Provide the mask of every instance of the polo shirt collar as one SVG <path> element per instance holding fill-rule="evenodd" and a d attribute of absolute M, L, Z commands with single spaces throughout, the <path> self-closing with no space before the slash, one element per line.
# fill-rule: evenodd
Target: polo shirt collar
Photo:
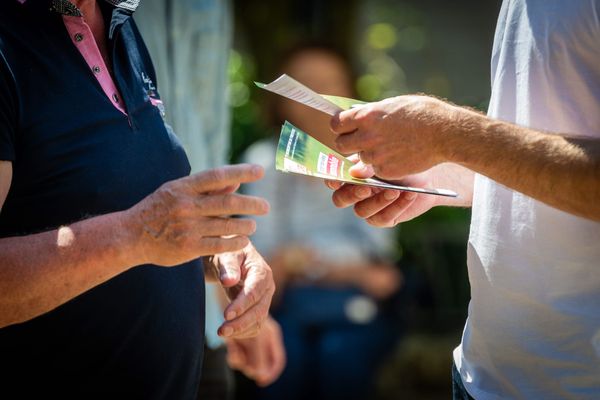
<path fill-rule="evenodd" d="M 71 1 L 67 0 L 47 0 L 46 3 L 49 3 L 51 10 L 58 13 L 62 15 L 71 16 L 82 16 L 81 12 Z M 118 8 L 132 12 L 136 10 L 139 4 L 140 0 L 104 0 L 105 2 L 110 4 Z M 16 0 L 22 4 L 27 3 L 27 0 Z M 39 2 L 39 0 L 32 0 L 35 2 Z"/>

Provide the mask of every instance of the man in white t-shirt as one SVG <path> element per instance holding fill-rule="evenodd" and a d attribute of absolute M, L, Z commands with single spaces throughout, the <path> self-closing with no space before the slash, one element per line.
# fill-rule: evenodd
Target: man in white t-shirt
<path fill-rule="evenodd" d="M 499 16 L 492 58 L 492 94 L 488 116 L 425 96 L 401 96 L 343 112 L 331 120 L 339 151 L 359 153 L 361 161 L 353 170 L 360 177 L 373 175 L 414 185 L 451 188 L 460 193 L 458 200 L 329 183 L 334 192 L 333 201 L 339 207 L 354 205 L 357 215 L 378 226 L 392 226 L 415 217 L 438 205 L 474 207 L 468 249 L 468 265 L 472 299 L 461 345 L 454 351 L 456 398 L 497 399 L 600 399 L 600 0 L 505 0 Z"/>

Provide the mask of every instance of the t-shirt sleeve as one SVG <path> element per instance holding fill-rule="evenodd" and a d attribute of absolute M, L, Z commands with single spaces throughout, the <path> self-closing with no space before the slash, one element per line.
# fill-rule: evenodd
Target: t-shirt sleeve
<path fill-rule="evenodd" d="M 11 74 L 0 53 L 0 160 L 5 161 L 15 161 L 15 138 L 17 115 L 14 87 Z"/>

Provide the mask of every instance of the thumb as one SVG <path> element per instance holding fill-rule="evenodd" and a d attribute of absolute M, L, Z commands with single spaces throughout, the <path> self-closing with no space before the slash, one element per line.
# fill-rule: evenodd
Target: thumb
<path fill-rule="evenodd" d="M 358 178 L 364 179 L 369 178 L 375 175 L 375 172 L 372 166 L 372 165 L 359 161 L 357 164 L 353 165 L 350 169 L 350 173 L 353 177 Z"/>
<path fill-rule="evenodd" d="M 218 267 L 219 279 L 222 285 L 226 288 L 234 286 L 239 283 L 241 276 L 242 254 L 238 252 L 233 252 L 229 253 L 220 254 Z"/>

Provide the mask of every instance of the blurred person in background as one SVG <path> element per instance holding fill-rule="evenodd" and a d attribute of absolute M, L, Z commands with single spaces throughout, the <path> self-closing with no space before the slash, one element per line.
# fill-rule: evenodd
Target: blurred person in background
<path fill-rule="evenodd" d="M 359 153 L 361 161 L 354 169 L 355 176 L 366 177 L 376 174 L 382 178 L 401 180 L 404 184 L 452 188 L 462 195 L 455 199 L 378 190 L 329 182 L 334 191 L 333 200 L 339 208 L 354 205 L 355 213 L 376 226 L 390 227 L 418 216 L 436 206 L 473 206 L 468 252 L 468 265 L 472 296 L 461 344 L 454 350 L 454 399 L 600 399 L 600 276 L 598 269 L 600 250 L 600 1 L 505 0 L 500 11 L 492 55 L 492 91 L 488 116 L 427 96 L 398 96 L 341 113 L 332 119 L 332 129 L 338 136 L 335 144 L 339 151 Z"/>
<path fill-rule="evenodd" d="M 228 79 L 227 70 L 233 32 L 232 6 L 229 0 L 144 0 L 136 12 L 135 18 L 150 53 L 155 62 L 157 79 L 160 83 L 165 117 L 182 142 L 193 172 L 226 164 L 229 151 L 230 110 L 226 97 Z M 233 374 L 230 368 L 236 368 L 260 385 L 267 385 L 278 377 L 285 364 L 285 354 L 279 325 L 272 318 L 268 318 L 257 337 L 241 339 L 220 337 L 216 331 L 224 321 L 223 312 L 228 303 L 223 291 L 216 285 L 208 283 L 206 287 L 206 336 L 203 365 L 198 398 L 203 400 L 232 398 L 234 390 Z"/>
<path fill-rule="evenodd" d="M 261 164 L 265 167 L 265 180 L 246 188 L 249 194 L 258 193 L 268 199 L 272 207 L 270 216 L 257 220 L 258 229 L 254 239 L 273 267 L 275 280 L 278 287 L 273 314 L 282 326 L 288 359 L 287 366 L 279 380 L 259 393 L 260 399 L 367 399 L 373 397 L 373 382 L 381 362 L 389 353 L 398 336 L 397 331 L 398 322 L 386 309 L 385 302 L 402 287 L 402 275 L 390 259 L 390 249 L 393 244 L 394 230 L 378 230 L 355 218 L 351 210 L 339 213 L 331 211 L 328 193 L 322 190 L 322 182 L 318 179 L 275 171 L 274 163 L 279 129 L 274 127 L 274 136 L 256 143 L 247 150 L 243 159 Z M 348 61 L 336 51 L 326 46 L 307 44 L 292 49 L 284 59 L 281 70 L 318 92 L 348 97 L 353 97 L 352 76 Z M 285 118 L 316 137 L 332 137 L 328 132 L 328 116 L 292 101 L 276 97 L 272 109 L 275 124 L 280 125 Z"/>

